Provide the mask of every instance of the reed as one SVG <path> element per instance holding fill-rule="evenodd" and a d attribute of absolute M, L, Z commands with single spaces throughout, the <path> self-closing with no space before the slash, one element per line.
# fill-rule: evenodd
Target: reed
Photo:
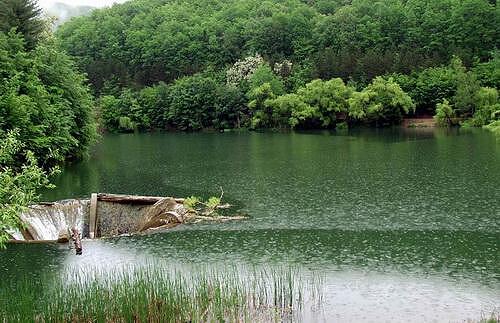
<path fill-rule="evenodd" d="M 294 314 L 300 311 L 303 301 L 304 284 L 294 269 L 263 269 L 246 272 L 235 269 L 216 271 L 208 269 L 196 270 L 166 269 L 152 265 L 148 266 L 125 268 L 112 273 L 93 268 L 74 270 L 51 279 L 17 281 L 15 286 L 6 286 L 5 282 L 0 283 L 0 322 L 25 322 L 29 321 L 44 322 L 222 322 L 281 321 L 291 319 Z M 22 293 L 23 297 L 8 297 L 11 292 Z"/>

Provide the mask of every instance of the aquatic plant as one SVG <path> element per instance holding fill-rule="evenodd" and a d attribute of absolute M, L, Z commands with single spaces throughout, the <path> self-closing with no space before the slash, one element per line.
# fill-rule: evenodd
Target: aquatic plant
<path fill-rule="evenodd" d="M 26 279 L 17 281 L 15 287 L 6 282 L 0 282 L 0 322 L 23 322 L 27 321 L 46 322 L 190 322 L 235 321 L 241 322 L 252 321 L 279 321 L 291 316 L 302 307 L 304 285 L 294 269 L 278 269 L 258 270 L 242 275 L 235 268 L 218 273 L 211 270 L 198 270 L 192 275 L 178 269 L 169 270 L 160 266 L 148 265 L 138 268 L 126 267 L 119 271 L 105 272 L 96 268 L 76 269 L 54 279 L 42 279 L 48 283 L 41 285 L 36 281 Z M 9 296 L 11 292 L 22 293 L 22 302 L 15 301 Z"/>

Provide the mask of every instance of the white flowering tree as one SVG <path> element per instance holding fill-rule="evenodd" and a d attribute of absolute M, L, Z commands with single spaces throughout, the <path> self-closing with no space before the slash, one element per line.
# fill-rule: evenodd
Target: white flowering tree
<path fill-rule="evenodd" d="M 226 75 L 227 85 L 236 86 L 245 80 L 249 80 L 253 74 L 260 66 L 264 64 L 264 59 L 258 53 L 253 56 L 249 56 L 234 63 L 232 67 L 227 70 Z"/>

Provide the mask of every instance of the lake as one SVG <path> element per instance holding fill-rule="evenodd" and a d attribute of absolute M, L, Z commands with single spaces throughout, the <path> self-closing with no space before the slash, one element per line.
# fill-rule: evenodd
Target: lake
<path fill-rule="evenodd" d="M 23 298 L 16 292 L 16 281 L 30 279 L 36 281 L 48 275 L 61 275 L 75 267 L 95 266 L 110 274 L 122 266 L 158 261 L 163 266 L 176 266 L 188 271 L 199 265 L 225 270 L 232 268 L 292 267 L 305 277 L 321 277 L 322 297 L 321 306 L 306 306 L 301 317 L 303 321 L 450 322 L 480 319 L 500 310 L 500 144 L 492 134 L 478 129 L 359 129 L 347 132 L 307 132 L 279 133 L 237 132 L 215 133 L 166 133 L 105 135 L 95 148 L 89 160 L 66 166 L 55 182 L 57 189 L 43 193 L 44 201 L 88 196 L 93 192 L 119 193 L 184 197 L 194 195 L 206 198 L 220 195 L 220 187 L 224 188 L 224 200 L 232 204 L 238 213 L 248 214 L 248 220 L 223 223 L 209 223 L 180 226 L 166 233 L 84 242 L 84 256 L 77 257 L 64 245 L 12 245 L 0 253 L 0 277 L 11 282 L 13 297 Z"/>

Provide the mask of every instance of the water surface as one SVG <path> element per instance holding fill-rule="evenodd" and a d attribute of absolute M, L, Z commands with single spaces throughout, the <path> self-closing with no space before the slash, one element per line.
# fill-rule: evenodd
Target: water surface
<path fill-rule="evenodd" d="M 324 302 L 323 307 L 305 315 L 304 321 L 461 321 L 480 318 L 500 309 L 500 145 L 491 134 L 484 131 L 400 129 L 366 130 L 339 133 L 322 132 L 300 133 L 198 133 L 106 135 L 87 161 L 68 166 L 56 180 L 57 190 L 43 193 L 46 200 L 88 196 L 93 192 L 172 196 L 205 196 L 220 195 L 219 186 L 224 188 L 224 196 L 237 210 L 250 216 L 249 220 L 219 224 L 201 224 L 179 227 L 163 234 L 86 242 L 83 257 L 74 256 L 65 246 L 45 245 L 26 246 L 14 245 L 0 255 L 0 275 L 14 281 L 27 277 L 38 278 L 47 273 L 57 275 L 75 267 L 96 265 L 111 271 L 119 265 L 147 263 L 152 260 L 162 260 L 162 266 L 194 266 L 198 264 L 221 267 L 226 264 L 252 267 L 289 266 L 300 269 L 301 275 L 324 277 Z"/>

